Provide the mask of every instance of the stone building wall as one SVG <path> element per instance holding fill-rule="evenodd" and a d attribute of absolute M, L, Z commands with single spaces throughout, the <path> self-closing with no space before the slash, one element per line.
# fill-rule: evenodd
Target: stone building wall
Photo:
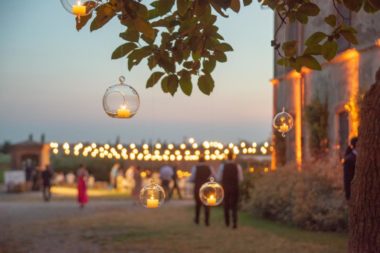
<path fill-rule="evenodd" d="M 339 40 L 339 54 L 331 62 L 323 63 L 323 71 L 306 71 L 299 75 L 290 69 L 274 64 L 273 95 L 274 105 L 273 114 L 279 112 L 283 107 L 296 118 L 297 114 L 297 91 L 301 90 L 300 102 L 301 108 L 298 112 L 303 119 L 305 106 L 311 103 L 313 99 L 318 97 L 321 102 L 326 102 L 328 106 L 328 133 L 330 154 L 338 156 L 341 152 L 340 146 L 348 141 L 341 138 L 340 118 L 347 112 L 348 118 L 348 136 L 352 137 L 357 134 L 358 125 L 355 104 L 375 80 L 375 73 L 380 67 L 380 14 L 351 13 L 341 7 L 341 12 L 347 17 L 346 21 L 350 22 L 358 31 L 359 46 L 353 47 L 343 40 Z M 308 36 L 317 31 L 323 31 L 328 33 L 331 28 L 323 22 L 324 17 L 336 13 L 331 1 L 319 0 L 321 11 L 320 17 L 311 18 L 307 25 L 295 24 L 284 25 L 279 32 L 277 37 L 278 41 L 289 40 L 294 40 L 304 41 Z M 309 148 L 309 131 L 306 120 L 302 119 L 300 129 L 295 129 L 286 136 L 286 161 L 296 161 L 297 145 L 297 138 L 301 138 L 302 161 L 311 158 Z M 279 18 L 275 16 L 275 29 L 280 22 Z M 303 51 L 303 41 L 299 46 L 299 52 Z M 279 58 L 275 52 L 274 62 Z"/>

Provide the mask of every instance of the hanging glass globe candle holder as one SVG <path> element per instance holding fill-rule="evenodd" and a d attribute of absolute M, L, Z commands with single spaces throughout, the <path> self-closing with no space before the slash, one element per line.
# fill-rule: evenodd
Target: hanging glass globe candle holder
<path fill-rule="evenodd" d="M 126 84 L 125 83 L 125 77 L 121 76 L 119 79 L 120 83 L 110 86 L 106 91 L 103 97 L 103 106 L 104 110 L 110 117 L 117 118 L 130 118 L 134 116 L 137 112 L 140 104 L 139 96 L 136 90 L 132 87 Z"/>
<path fill-rule="evenodd" d="M 214 178 L 212 177 L 211 177 L 209 182 L 207 182 L 201 186 L 199 193 L 199 195 L 200 199 L 204 205 L 209 206 L 215 206 L 220 205 L 224 198 L 224 192 L 223 188 L 219 183 L 215 182 Z"/>
<path fill-rule="evenodd" d="M 273 120 L 273 126 L 277 131 L 281 133 L 284 138 L 288 132 L 293 128 L 294 121 L 292 116 L 289 113 L 285 112 L 285 108 L 283 108 L 281 112 L 276 115 Z"/>
<path fill-rule="evenodd" d="M 165 200 L 165 192 L 163 188 L 159 185 L 153 182 L 155 181 L 153 180 L 152 179 L 151 183 L 142 188 L 140 192 L 140 200 L 142 204 L 145 208 L 149 208 L 152 209 L 157 208 L 161 206 Z"/>
<path fill-rule="evenodd" d="M 92 11 L 100 4 L 99 0 L 60 0 L 61 3 L 65 10 L 74 15 L 78 17 L 79 20 L 81 16 L 86 16 L 92 13 Z"/>

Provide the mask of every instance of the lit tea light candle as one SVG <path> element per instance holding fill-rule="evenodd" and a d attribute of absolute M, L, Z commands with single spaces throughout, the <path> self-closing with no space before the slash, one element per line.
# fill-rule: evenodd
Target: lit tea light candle
<path fill-rule="evenodd" d="M 288 132 L 289 128 L 290 127 L 286 124 L 284 123 L 282 124 L 281 125 L 279 130 L 281 133 L 285 133 Z"/>
<path fill-rule="evenodd" d="M 207 204 L 211 206 L 215 206 L 216 204 L 216 199 L 214 195 L 210 195 L 207 199 Z"/>
<path fill-rule="evenodd" d="M 83 4 L 79 1 L 78 0 L 77 4 L 72 6 L 72 13 L 77 16 L 85 16 L 86 14 L 86 6 L 82 5 Z"/>
<path fill-rule="evenodd" d="M 147 208 L 157 208 L 158 206 L 158 199 L 155 199 L 152 195 L 149 200 L 148 198 L 147 201 Z"/>
<path fill-rule="evenodd" d="M 127 109 L 125 105 L 121 105 L 119 109 L 117 111 L 117 117 L 122 118 L 129 118 L 131 116 L 131 112 Z"/>

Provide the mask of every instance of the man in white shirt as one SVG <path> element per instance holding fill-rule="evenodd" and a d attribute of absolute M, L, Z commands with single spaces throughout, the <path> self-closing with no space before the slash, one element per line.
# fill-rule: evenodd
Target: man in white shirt
<path fill-rule="evenodd" d="M 170 187 L 169 186 L 173 176 L 174 172 L 173 168 L 172 167 L 168 165 L 164 165 L 164 166 L 160 168 L 160 177 L 162 186 L 165 192 L 166 198 L 167 200 L 169 195 L 170 189 Z"/>
<path fill-rule="evenodd" d="M 237 227 L 237 221 L 238 217 L 237 216 L 239 196 L 239 183 L 243 181 L 243 173 L 242 169 L 240 165 L 233 161 L 235 157 L 231 151 L 228 155 L 228 160 L 220 166 L 218 171 L 217 178 L 221 183 L 224 189 L 224 213 L 225 223 L 228 228 L 230 224 L 230 211 L 232 211 L 232 216 L 233 228 L 236 229 Z"/>

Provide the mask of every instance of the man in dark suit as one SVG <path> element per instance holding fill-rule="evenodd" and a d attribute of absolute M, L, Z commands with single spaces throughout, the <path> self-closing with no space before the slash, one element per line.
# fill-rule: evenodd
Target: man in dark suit
<path fill-rule="evenodd" d="M 355 169 L 356 159 L 357 155 L 356 146 L 358 139 L 357 137 L 353 137 L 350 142 L 350 146 L 347 151 L 345 155 L 343 166 L 343 172 L 344 178 L 343 176 L 345 194 L 346 200 L 349 200 L 351 195 L 351 183 L 355 173 Z"/>
<path fill-rule="evenodd" d="M 230 213 L 232 212 L 233 229 L 237 228 L 238 213 L 239 190 L 239 184 L 243 179 L 243 174 L 242 169 L 240 165 L 233 161 L 234 159 L 234 155 L 232 151 L 227 156 L 228 160 L 219 167 L 217 179 L 221 182 L 224 189 L 224 213 L 225 223 L 228 228 L 230 224 Z"/>
<path fill-rule="evenodd" d="M 193 167 L 191 171 L 191 175 L 189 179 L 189 182 L 193 182 L 194 184 L 194 188 L 195 210 L 195 217 L 194 222 L 199 225 L 200 210 L 202 205 L 205 211 L 205 226 L 209 226 L 210 207 L 203 205 L 200 198 L 199 193 L 201 187 L 204 183 L 208 182 L 213 173 L 212 167 L 205 163 L 204 157 L 201 156 L 199 159 L 199 163 Z"/>

